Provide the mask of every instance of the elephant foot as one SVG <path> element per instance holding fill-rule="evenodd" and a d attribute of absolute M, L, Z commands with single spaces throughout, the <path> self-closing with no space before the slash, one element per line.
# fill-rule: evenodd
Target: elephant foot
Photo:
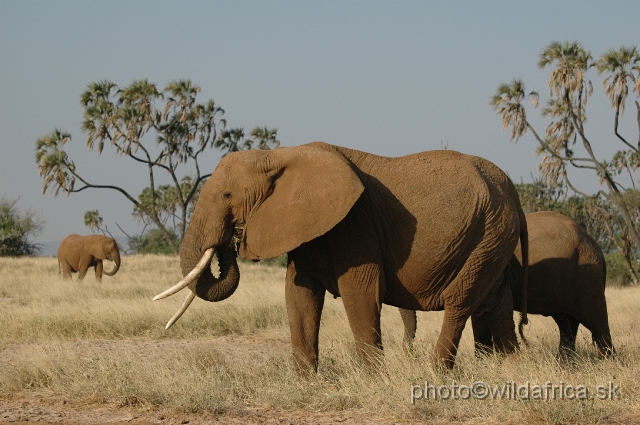
<path fill-rule="evenodd" d="M 432 358 L 432 361 L 436 368 L 450 370 L 454 368 L 455 362 L 455 358 L 456 354 L 455 352 L 455 348 L 453 348 L 454 352 L 452 353 L 450 349 L 437 345 L 436 349 Z"/>
<path fill-rule="evenodd" d="M 576 365 L 579 358 L 578 354 L 573 350 L 569 348 L 565 347 L 560 347 L 556 357 L 557 362 L 561 365 L 567 366 Z"/>
<path fill-rule="evenodd" d="M 616 352 L 614 348 L 609 339 L 608 341 L 601 338 L 594 338 L 594 343 L 597 347 L 601 357 L 605 359 L 612 358 L 616 357 Z"/>
<path fill-rule="evenodd" d="M 303 379 L 308 379 L 317 374 L 317 362 L 310 363 L 306 357 L 298 356 L 294 355 L 294 369 L 297 375 L 298 376 Z"/>
<path fill-rule="evenodd" d="M 372 372 L 376 372 L 380 371 L 384 363 L 384 357 L 382 348 L 378 346 L 364 343 L 356 343 L 356 350 L 360 359 L 366 370 Z"/>
<path fill-rule="evenodd" d="M 479 359 L 485 358 L 492 355 L 493 353 L 493 345 L 488 345 L 476 342 L 474 345 L 475 351 L 475 357 Z"/>

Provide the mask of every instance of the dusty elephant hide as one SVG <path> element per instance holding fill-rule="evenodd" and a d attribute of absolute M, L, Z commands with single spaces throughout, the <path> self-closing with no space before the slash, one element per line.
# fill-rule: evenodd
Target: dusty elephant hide
<path fill-rule="evenodd" d="M 317 369 L 318 335 L 325 293 L 342 298 L 360 357 L 368 364 L 376 364 L 381 347 L 380 312 L 382 304 L 417 310 L 444 310 L 444 322 L 435 348 L 434 359 L 447 368 L 453 366 L 458 344 L 467 319 L 481 304 L 490 305 L 491 313 L 502 322 L 500 327 L 492 330 L 499 346 L 509 353 L 518 347 L 512 315 L 512 296 L 504 297 L 501 277 L 520 239 L 524 254 L 523 275 L 526 281 L 527 238 L 526 223 L 515 187 L 503 171 L 484 159 L 451 151 L 432 151 L 396 158 L 388 158 L 318 142 L 300 146 L 266 151 L 245 151 L 230 154 L 222 159 L 203 188 L 181 247 L 181 267 L 186 279 L 155 298 L 163 298 L 188 286 L 191 292 L 169 325 L 176 321 L 196 295 L 210 301 L 219 301 L 231 295 L 238 285 L 239 274 L 230 243 L 240 228 L 239 254 L 247 259 L 260 260 L 287 253 L 286 301 L 296 368 L 302 373 Z M 215 250 L 221 259 L 221 276 L 215 279 L 208 266 Z"/>

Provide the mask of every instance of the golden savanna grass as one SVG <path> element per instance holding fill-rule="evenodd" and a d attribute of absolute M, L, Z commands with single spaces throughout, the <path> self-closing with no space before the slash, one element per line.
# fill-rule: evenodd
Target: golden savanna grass
<path fill-rule="evenodd" d="M 151 298 L 180 279 L 179 258 L 146 255 L 124 257 L 120 273 L 97 284 L 90 272 L 83 282 L 60 280 L 56 258 L 0 258 L 0 396 L 64 398 L 83 403 L 170 409 L 183 412 L 228 412 L 241 407 L 270 407 L 277 410 L 351 411 L 381 418 L 436 420 L 444 422 L 503 422 L 606 423 L 640 418 L 640 325 L 640 288 L 607 288 L 611 332 L 619 356 L 614 360 L 599 360 L 589 332 L 580 328 L 576 357 L 570 361 L 557 361 L 558 332 L 551 318 L 532 316 L 525 332 L 531 344 L 515 356 L 475 359 L 470 324 L 465 330 L 456 365 L 453 371 L 440 371 L 431 364 L 430 355 L 439 332 L 442 312 L 418 313 L 418 335 L 412 351 L 407 354 L 402 345 L 403 328 L 397 309 L 385 305 L 382 321 L 384 363 L 377 372 L 363 370 L 354 351 L 353 338 L 340 300 L 327 297 L 320 334 L 320 361 L 318 375 L 302 381 L 293 372 L 284 294 L 284 268 L 241 263 L 241 283 L 235 294 L 223 302 L 213 304 L 197 299 L 183 317 L 167 332 L 163 327 L 179 306 L 186 293 L 155 302 Z M 454 380 L 458 386 L 480 381 L 491 385 L 522 384 L 584 385 L 593 397 L 596 386 L 611 382 L 620 388 L 620 399 L 560 400 L 419 400 L 411 404 L 411 385 L 450 385 Z"/>

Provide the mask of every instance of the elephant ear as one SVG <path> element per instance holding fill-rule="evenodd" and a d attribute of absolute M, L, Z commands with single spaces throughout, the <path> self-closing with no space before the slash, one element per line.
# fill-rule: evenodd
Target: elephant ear
<path fill-rule="evenodd" d="M 257 260 L 275 257 L 290 251 L 301 245 L 322 235 L 331 229 L 344 218 L 363 192 L 364 187 L 359 178 L 344 157 L 336 151 L 323 149 L 314 144 L 288 148 L 282 148 L 271 151 L 265 161 L 267 172 L 273 177 L 271 193 L 248 217 L 240 247 L 240 253 L 244 258 Z"/>
<path fill-rule="evenodd" d="M 102 260 L 106 259 L 103 244 L 94 237 L 85 237 L 84 244 L 85 252 L 89 253 L 95 258 Z"/>

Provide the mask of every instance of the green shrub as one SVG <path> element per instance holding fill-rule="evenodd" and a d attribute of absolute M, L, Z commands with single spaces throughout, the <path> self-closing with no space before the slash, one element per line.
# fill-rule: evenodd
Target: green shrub
<path fill-rule="evenodd" d="M 607 285 L 629 286 L 632 284 L 633 280 L 624 257 L 622 253 L 618 251 L 612 251 L 614 252 L 604 253 L 607 269 Z M 640 268 L 636 261 L 633 265 L 637 275 L 640 275 Z"/>
<path fill-rule="evenodd" d="M 12 256 L 35 255 L 42 251 L 42 246 L 30 240 L 41 233 L 44 227 L 44 221 L 38 217 L 34 211 L 30 210 L 22 211 L 16 206 L 18 199 L 5 199 L 4 197 L 0 199 L 0 256 Z"/>
<path fill-rule="evenodd" d="M 135 235 L 128 238 L 128 245 L 134 254 L 150 254 L 173 255 L 173 252 L 171 248 L 168 244 L 163 233 L 159 229 L 155 228 L 147 231 L 139 235 Z M 173 242 L 177 244 L 178 240 L 178 237 L 175 231 L 170 231 L 170 237 Z"/>

